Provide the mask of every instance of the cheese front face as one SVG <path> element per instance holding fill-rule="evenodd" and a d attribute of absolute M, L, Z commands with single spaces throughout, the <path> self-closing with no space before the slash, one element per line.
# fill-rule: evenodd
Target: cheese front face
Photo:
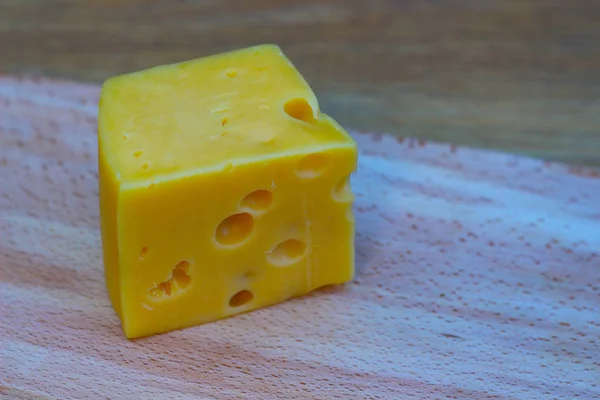
<path fill-rule="evenodd" d="M 319 111 L 318 101 L 308 84 L 276 45 L 263 45 L 111 78 L 102 87 L 99 116 L 99 177 L 101 222 L 106 282 L 110 299 L 123 324 L 126 337 L 135 338 L 200 324 L 284 301 L 326 285 L 350 281 L 354 273 L 354 225 L 350 176 L 356 167 L 357 151 L 355 142 L 334 120 Z"/>

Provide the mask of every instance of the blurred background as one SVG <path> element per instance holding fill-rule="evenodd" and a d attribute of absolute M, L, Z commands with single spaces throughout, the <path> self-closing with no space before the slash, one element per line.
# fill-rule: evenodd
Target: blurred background
<path fill-rule="evenodd" d="M 577 164 L 600 164 L 600 0 L 199 0 L 195 1 L 103 0 L 71 1 L 37 0 L 0 0 L 0 71 L 4 74 L 39 75 L 100 84 L 108 76 L 262 43 L 276 43 L 289 56 L 317 92 L 322 108 L 350 130 L 386 133 L 515 152 Z"/>

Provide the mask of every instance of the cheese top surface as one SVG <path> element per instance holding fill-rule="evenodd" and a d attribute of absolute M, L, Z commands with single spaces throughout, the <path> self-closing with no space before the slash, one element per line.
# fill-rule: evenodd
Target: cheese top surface
<path fill-rule="evenodd" d="M 188 174 L 231 167 L 231 163 L 246 163 L 288 153 L 293 154 L 351 143 L 347 134 L 335 121 L 320 112 L 317 100 L 309 85 L 276 45 L 262 45 L 170 65 L 161 66 L 112 78 L 105 82 L 100 99 L 99 140 L 109 165 L 114 172 L 118 181 L 135 185 L 150 178 L 157 180 L 179 174 Z"/>

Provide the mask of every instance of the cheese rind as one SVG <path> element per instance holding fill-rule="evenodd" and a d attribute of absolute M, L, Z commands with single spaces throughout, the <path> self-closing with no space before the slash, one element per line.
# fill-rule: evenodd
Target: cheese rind
<path fill-rule="evenodd" d="M 277 303 L 326 285 L 347 282 L 354 276 L 354 226 L 349 176 L 356 169 L 357 151 L 354 141 L 337 123 L 319 111 L 317 100 L 306 82 L 276 46 L 264 45 L 113 78 L 102 87 L 99 127 L 99 175 L 105 272 L 110 298 L 121 319 L 127 337 L 133 338 L 200 324 Z"/>

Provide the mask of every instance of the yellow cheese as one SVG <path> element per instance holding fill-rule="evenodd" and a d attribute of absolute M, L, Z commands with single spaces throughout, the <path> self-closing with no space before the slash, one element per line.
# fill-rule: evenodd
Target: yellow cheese
<path fill-rule="evenodd" d="M 99 109 L 99 177 L 101 222 L 106 282 L 110 299 L 122 322 L 126 337 L 134 338 L 205 323 L 300 296 L 322 286 L 350 281 L 354 273 L 354 225 L 349 177 L 356 167 L 357 151 L 355 142 L 334 120 L 319 111 L 318 101 L 308 84 L 276 45 L 263 45 L 110 78 L 103 86 Z"/>

